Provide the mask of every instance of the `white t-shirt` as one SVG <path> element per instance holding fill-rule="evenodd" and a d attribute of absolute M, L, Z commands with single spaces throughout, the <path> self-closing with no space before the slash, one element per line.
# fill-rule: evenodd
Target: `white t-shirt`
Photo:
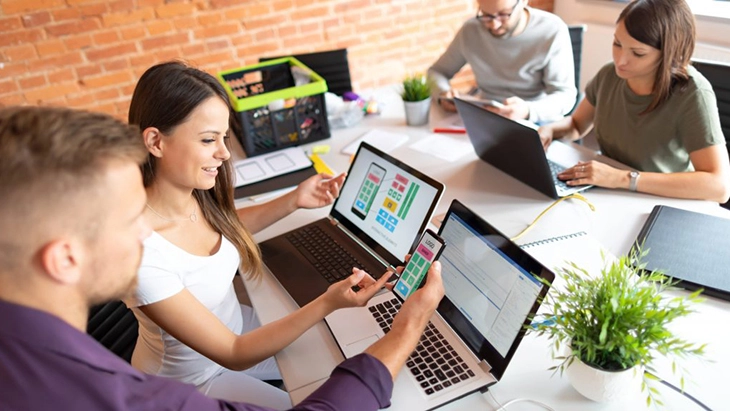
<path fill-rule="evenodd" d="M 232 283 L 235 273 L 240 263 L 240 257 L 236 249 L 230 241 L 223 237 L 220 248 L 214 255 L 206 256 L 192 255 L 173 244 L 154 231 L 144 242 L 144 252 L 138 275 L 139 285 L 135 295 L 124 302 L 131 308 L 139 322 L 139 335 L 132 359 L 132 366 L 146 373 L 171 378 L 198 386 L 204 383 L 221 369 L 221 366 L 185 345 L 170 335 L 145 316 L 137 307 L 150 304 L 164 300 L 186 289 L 217 317 L 231 330 L 238 335 L 242 332 L 242 317 L 240 307 Z"/>

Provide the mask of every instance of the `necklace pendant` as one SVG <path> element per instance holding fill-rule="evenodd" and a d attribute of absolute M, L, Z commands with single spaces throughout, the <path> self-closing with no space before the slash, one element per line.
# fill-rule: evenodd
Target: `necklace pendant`
<path fill-rule="evenodd" d="M 195 223 L 196 221 L 197 223 L 197 215 L 198 214 L 194 213 L 192 214 L 191 214 L 189 218 L 191 222 Z"/>

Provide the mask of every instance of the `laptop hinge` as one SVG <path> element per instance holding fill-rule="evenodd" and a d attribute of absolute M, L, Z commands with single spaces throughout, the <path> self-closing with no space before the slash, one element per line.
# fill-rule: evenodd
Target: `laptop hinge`
<path fill-rule="evenodd" d="M 395 273 L 395 267 L 391 266 L 389 262 L 381 257 L 376 253 L 367 245 L 363 242 L 349 230 L 341 224 L 338 220 L 331 216 L 328 216 L 328 218 L 332 224 L 336 226 L 339 229 L 369 254 L 379 262 L 387 269 L 391 269 Z"/>

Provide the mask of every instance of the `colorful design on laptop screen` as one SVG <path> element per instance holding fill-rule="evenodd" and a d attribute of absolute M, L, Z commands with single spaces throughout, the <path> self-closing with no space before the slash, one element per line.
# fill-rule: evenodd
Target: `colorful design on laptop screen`
<path fill-rule="evenodd" d="M 406 218 L 411 206 L 420 186 L 415 183 L 409 184 L 409 179 L 398 173 L 392 183 L 392 187 L 388 189 L 386 197 L 375 221 L 385 227 L 390 233 L 394 231 L 399 221 Z M 406 193 L 406 187 L 408 187 L 408 191 Z"/>
<path fill-rule="evenodd" d="M 386 170 L 382 167 L 372 162 L 362 183 L 358 194 L 353 204 L 351 211 L 361 219 L 365 219 L 371 207 L 380 186 L 386 174 Z"/>
<path fill-rule="evenodd" d="M 392 254 L 402 259 L 409 251 L 418 236 L 432 204 L 438 194 L 438 190 L 395 164 L 362 147 L 348 173 L 347 179 L 341 190 L 339 198 L 334 209 Z"/>

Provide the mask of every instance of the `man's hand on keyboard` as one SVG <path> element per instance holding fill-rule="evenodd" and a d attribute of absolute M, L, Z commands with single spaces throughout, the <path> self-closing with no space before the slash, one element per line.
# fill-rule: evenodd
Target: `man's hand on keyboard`
<path fill-rule="evenodd" d="M 325 305 L 332 311 L 341 308 L 360 306 L 364 306 L 378 291 L 382 289 L 390 276 L 386 274 L 376 281 L 369 274 L 362 270 L 357 268 L 353 268 L 353 274 L 343 280 L 332 284 L 320 298 L 324 298 L 327 304 Z M 354 291 L 351 287 L 358 286 L 360 290 Z"/>

